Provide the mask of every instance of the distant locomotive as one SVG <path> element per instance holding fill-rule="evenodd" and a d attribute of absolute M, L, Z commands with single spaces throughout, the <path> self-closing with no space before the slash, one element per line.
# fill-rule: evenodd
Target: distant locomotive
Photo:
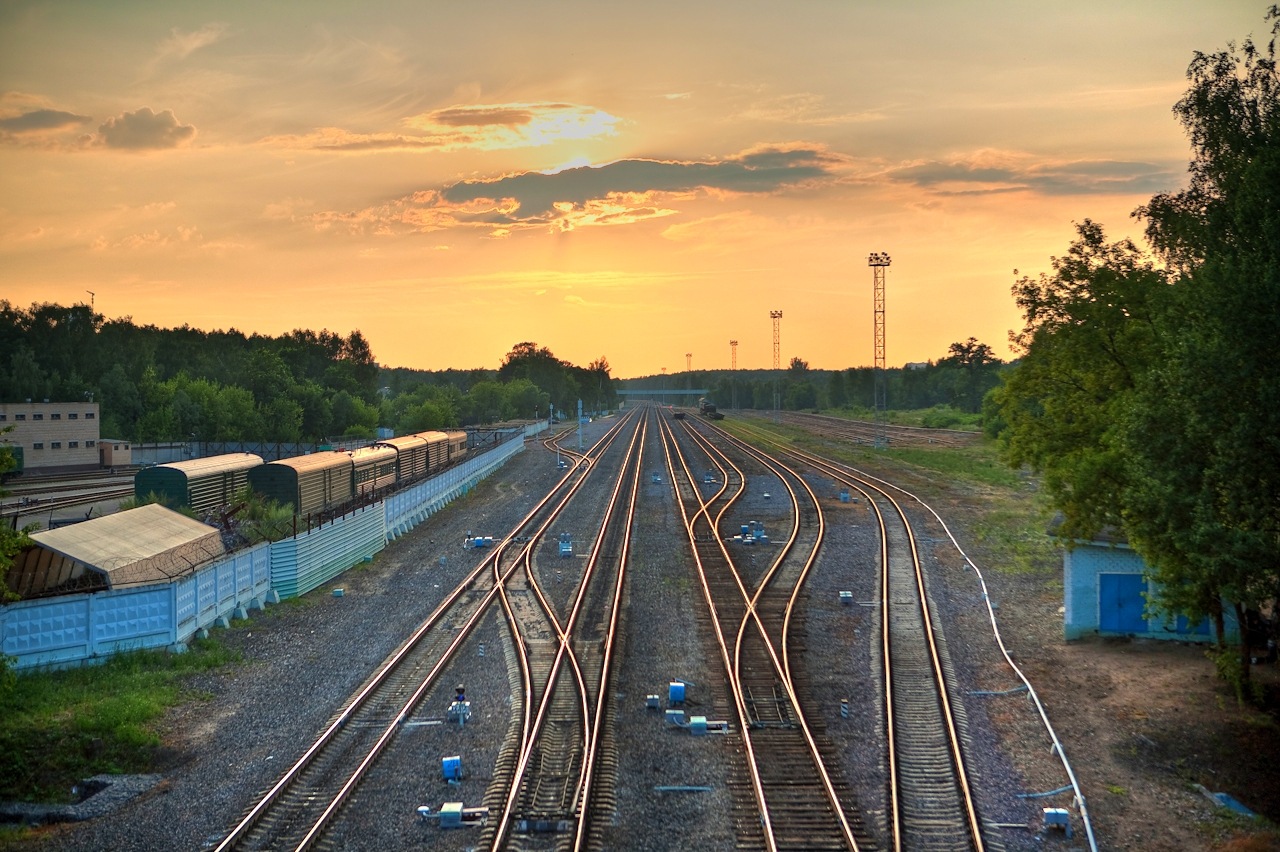
<path fill-rule="evenodd" d="M 699 410 L 700 414 L 708 419 L 717 420 L 723 419 L 723 415 L 717 411 L 715 404 L 705 398 L 700 398 L 698 402 Z"/>

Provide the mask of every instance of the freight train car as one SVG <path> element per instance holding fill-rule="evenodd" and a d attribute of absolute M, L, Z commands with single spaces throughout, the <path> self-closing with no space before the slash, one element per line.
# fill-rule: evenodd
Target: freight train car
<path fill-rule="evenodd" d="M 408 435 L 381 440 L 373 446 L 389 447 L 397 452 L 397 481 L 403 482 L 413 479 L 425 473 L 428 468 L 428 441 L 420 435 Z"/>
<path fill-rule="evenodd" d="M 256 492 L 283 505 L 292 505 L 298 515 L 314 513 L 350 501 L 354 495 L 354 464 L 351 454 L 343 451 L 328 451 L 265 463 L 250 470 L 249 481 Z"/>
<path fill-rule="evenodd" d="M 353 463 L 354 489 L 357 494 L 380 489 L 393 484 L 397 481 L 397 451 L 391 447 L 375 445 L 357 449 L 349 453 Z"/>
<path fill-rule="evenodd" d="M 418 433 L 418 436 L 426 440 L 428 445 L 428 470 L 434 471 L 445 466 L 448 462 L 448 454 L 449 446 L 447 433 L 439 431 Z"/>
<path fill-rule="evenodd" d="M 448 460 L 450 464 L 458 461 L 465 457 L 467 450 L 467 433 L 464 431 L 450 431 L 445 433 L 448 440 Z"/>
<path fill-rule="evenodd" d="M 14 462 L 14 467 L 0 474 L 0 481 L 6 481 L 14 477 L 21 476 L 24 469 L 24 448 L 18 444 L 0 443 L 0 447 L 8 451 Z"/>
<path fill-rule="evenodd" d="M 147 500 L 151 494 L 157 495 L 165 504 L 174 508 L 189 508 L 196 512 L 205 512 L 232 502 L 235 494 L 249 485 L 249 471 L 263 464 L 262 457 L 251 453 L 234 453 L 153 466 L 139 470 L 134 479 L 135 498 L 140 502 Z"/>

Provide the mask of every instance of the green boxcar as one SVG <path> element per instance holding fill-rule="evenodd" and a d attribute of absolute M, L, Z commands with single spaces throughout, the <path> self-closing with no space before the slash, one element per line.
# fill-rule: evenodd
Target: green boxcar
<path fill-rule="evenodd" d="M 22 475 L 24 468 L 24 450 L 22 446 L 16 444 L 2 443 L 0 446 L 11 454 L 16 466 L 0 475 L 0 479 L 5 480 Z"/>
<path fill-rule="evenodd" d="M 135 476 L 135 496 L 139 501 L 144 500 L 152 493 L 158 495 L 166 504 L 176 508 L 189 508 L 197 512 L 204 512 L 231 503 L 236 493 L 249 485 L 249 471 L 264 464 L 261 457 L 251 453 L 234 453 L 184 461 L 162 464 L 140 470 Z"/>
<path fill-rule="evenodd" d="M 249 475 L 249 482 L 255 491 L 284 505 L 292 505 L 296 514 L 305 515 L 331 508 L 351 500 L 354 495 L 354 466 L 351 455 L 344 451 L 330 451 L 269 462 L 252 469 Z"/>

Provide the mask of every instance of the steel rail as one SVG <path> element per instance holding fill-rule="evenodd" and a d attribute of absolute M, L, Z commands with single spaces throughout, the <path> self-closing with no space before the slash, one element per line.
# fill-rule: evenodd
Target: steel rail
<path fill-rule="evenodd" d="M 825 531 L 825 520 L 816 494 L 798 473 L 712 424 L 708 426 L 778 476 L 790 496 L 794 522 L 789 538 L 753 593 L 746 598 L 746 610 L 739 628 L 735 646 L 735 664 L 739 673 L 743 669 L 743 647 L 749 618 L 754 623 L 789 701 L 796 712 L 797 723 L 828 802 L 840 827 L 840 832 L 848 848 L 857 850 L 858 844 L 815 737 L 805 717 L 792 675 L 788 645 L 791 619 L 803 585 L 817 559 Z M 795 545 L 800 532 L 801 522 L 800 499 L 788 478 L 793 478 L 801 483 L 816 513 L 819 526 L 813 546 L 805 557 L 797 578 L 791 588 L 783 614 L 780 636 L 781 649 L 776 648 L 761 618 L 759 610 L 762 597 L 777 578 L 784 562 Z M 729 461 L 720 449 L 685 422 L 686 428 L 696 434 L 707 450 L 712 451 Z M 734 574 L 738 574 L 737 568 L 723 541 L 719 539 L 720 546 Z M 738 585 L 746 597 L 745 586 L 739 581 Z"/>
<path fill-rule="evenodd" d="M 530 586 L 542 607 L 546 618 L 557 634 L 558 647 L 550 668 L 531 724 L 526 726 L 523 742 L 491 848 L 496 851 L 505 844 L 533 751 L 550 709 L 561 667 L 567 659 L 573 670 L 573 680 L 579 691 L 579 711 L 582 715 L 581 750 L 585 753 L 590 747 L 590 723 L 592 715 L 584 677 L 576 653 L 572 647 L 572 634 L 582 609 L 587 589 L 600 559 L 600 548 L 603 538 L 600 534 L 590 555 L 570 612 L 563 624 L 557 618 L 553 606 L 542 591 L 527 558 L 523 564 Z M 637 427 L 625 454 L 622 468 L 604 512 L 601 528 L 607 527 L 612 517 L 639 433 Z M 509 625 L 513 632 L 519 633 L 519 623 L 513 620 Z"/>
<path fill-rule="evenodd" d="M 286 791 L 298 781 L 304 772 L 424 638 L 444 617 L 464 595 L 479 589 L 478 584 L 485 572 L 513 542 L 518 533 L 531 523 L 553 500 L 575 473 L 570 469 L 552 488 L 515 526 L 490 556 L 481 561 L 389 657 L 305 752 L 257 802 L 214 850 L 220 852 L 234 848 L 270 810 Z M 491 587 L 480 600 L 470 621 L 472 627 L 460 632 L 433 671 L 437 677 L 465 636 L 492 602 L 498 587 Z M 368 765 L 366 761 L 341 789 L 339 797 L 343 802 Z M 326 808 L 322 820 L 326 825 L 343 803 L 339 801 Z M 319 836 L 314 825 L 300 849 L 305 848 Z M 389 729 L 398 728 L 403 714 L 399 714 Z M 386 744 L 380 739 L 379 751 Z"/>
<path fill-rule="evenodd" d="M 696 520 L 700 515 L 710 522 L 708 506 L 723 495 L 728 486 L 728 476 L 722 477 L 722 485 L 710 498 L 704 499 L 694 484 L 696 480 L 689 469 L 687 459 L 681 452 L 673 430 L 661 417 L 659 422 L 667 468 L 689 539 L 703 594 L 709 611 L 711 624 L 726 676 L 732 680 L 733 666 L 722 627 L 718 608 L 707 579 L 707 572 L 697 548 Z M 738 728 L 746 758 L 745 764 L 751 789 L 754 797 L 766 848 L 771 852 L 777 852 L 776 840 L 750 733 L 750 718 L 741 691 L 732 687 L 730 691 L 738 723 Z M 679 492 L 676 462 L 673 458 L 673 450 L 698 505 L 692 519 Z"/>
<path fill-rule="evenodd" d="M 630 495 L 619 557 L 619 570 L 610 607 L 610 621 L 606 631 L 599 684 L 597 690 L 597 712 L 594 718 L 588 751 L 584 756 L 579 808 L 580 815 L 572 849 L 576 852 L 586 848 L 589 838 L 591 805 L 597 763 L 610 691 L 609 687 L 615 642 L 620 626 L 627 567 L 629 562 L 631 541 L 643 465 L 644 447 L 648 432 L 648 417 L 641 425 L 641 433 Z"/>
<path fill-rule="evenodd" d="M 856 489 L 866 498 L 877 516 L 881 532 L 881 599 L 883 675 L 885 679 L 886 725 L 889 760 L 892 835 L 895 849 L 901 849 L 904 839 L 898 736 L 895 721 L 898 711 L 894 698 L 894 650 L 890 633 L 892 621 L 892 598 L 888 523 L 885 519 L 877 495 L 889 504 L 901 522 L 910 551 L 913 579 L 918 597 L 923 630 L 947 739 L 947 745 L 965 817 L 971 848 L 982 850 L 985 845 L 962 750 L 961 742 L 948 688 L 948 681 L 940 655 L 915 538 L 905 511 L 895 499 L 883 489 L 820 458 L 785 446 L 770 437 L 771 441 L 783 450 Z"/>
<path fill-rule="evenodd" d="M 1069 780 L 1091 850 L 1095 852 L 1098 848 L 1085 798 L 1077 777 L 1067 757 L 1063 746 L 1033 685 L 1014 660 L 1003 640 L 982 572 L 964 550 L 949 527 L 938 512 L 917 495 L 893 483 L 852 467 L 814 456 L 813 458 L 839 468 L 845 468 L 854 475 L 902 493 L 916 502 L 936 519 L 959 554 L 974 571 L 979 581 L 996 643 L 1006 662 L 1022 683 L 1027 687 L 1029 696 L 1036 706 L 1038 714 Z M 809 455 L 802 451 L 788 451 L 803 458 Z M 769 440 L 775 440 L 771 435 Z"/>

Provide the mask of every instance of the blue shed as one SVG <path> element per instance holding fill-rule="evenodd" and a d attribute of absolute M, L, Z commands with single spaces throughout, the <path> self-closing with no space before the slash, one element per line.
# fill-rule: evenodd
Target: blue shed
<path fill-rule="evenodd" d="M 1147 601 L 1158 591 L 1159 585 L 1147 578 L 1148 567 L 1142 557 L 1121 537 L 1112 533 L 1101 533 L 1090 541 L 1076 541 L 1064 554 L 1064 636 L 1069 641 L 1091 635 L 1114 636 L 1140 636 L 1144 638 L 1207 643 L 1215 640 L 1209 619 L 1192 624 L 1185 615 L 1147 612 Z M 1226 606 L 1225 628 L 1228 642 L 1239 642 L 1239 633 L 1232 607 Z"/>

